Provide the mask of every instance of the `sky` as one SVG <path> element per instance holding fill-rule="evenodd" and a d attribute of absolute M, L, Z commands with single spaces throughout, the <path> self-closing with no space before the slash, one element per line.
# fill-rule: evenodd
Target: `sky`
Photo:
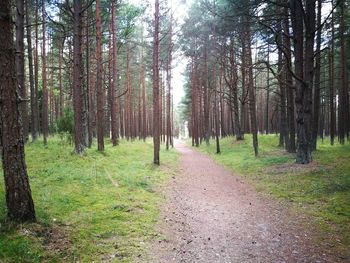
<path fill-rule="evenodd" d="M 183 88 L 185 81 L 183 74 L 185 71 L 187 63 L 187 58 L 182 55 L 181 52 L 176 52 L 176 55 L 173 60 L 172 67 L 173 68 L 172 73 L 172 81 L 174 104 L 175 109 L 179 103 L 184 95 L 184 90 Z M 168 0 L 170 5 L 172 6 L 172 11 L 174 19 L 177 21 L 177 27 L 181 27 L 187 15 L 187 13 L 191 5 L 193 0 Z M 136 6 L 144 4 L 145 0 L 128 0 L 128 3 L 136 5 Z M 151 5 L 153 10 L 154 4 L 154 0 L 150 0 Z M 176 41 L 177 36 L 173 36 L 173 41 Z M 152 10 L 148 10 L 145 12 L 154 12 Z M 180 31 L 175 29 L 174 31 Z"/>

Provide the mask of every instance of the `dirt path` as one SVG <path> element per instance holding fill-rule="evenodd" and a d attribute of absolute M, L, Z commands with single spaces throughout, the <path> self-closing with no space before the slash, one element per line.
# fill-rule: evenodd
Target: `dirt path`
<path fill-rule="evenodd" d="M 333 255 L 327 254 L 327 244 L 314 245 L 312 234 L 312 227 L 303 216 L 292 215 L 286 207 L 259 194 L 251 187 L 245 183 L 241 179 L 217 164 L 207 156 L 189 148 L 181 142 L 177 142 L 176 147 L 181 154 L 181 169 L 180 174 L 175 176 L 165 191 L 167 202 L 162 211 L 162 221 L 160 225 L 160 237 L 153 246 L 152 254 L 155 255 L 151 262 L 202 262 L 206 263 L 213 262 L 277 262 L 345 262 Z"/>

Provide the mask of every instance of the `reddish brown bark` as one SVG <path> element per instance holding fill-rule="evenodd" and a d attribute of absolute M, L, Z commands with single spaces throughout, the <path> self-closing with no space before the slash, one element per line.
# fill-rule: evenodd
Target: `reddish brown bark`
<path fill-rule="evenodd" d="M 2 149 L 2 160 L 5 182 L 6 200 L 8 217 L 12 220 L 17 221 L 31 221 L 35 220 L 35 212 L 26 167 L 24 149 L 23 131 L 20 114 L 20 104 L 23 103 L 17 91 L 16 69 L 15 60 L 15 53 L 13 40 L 11 12 L 11 0 L 4 0 L 0 2 L 0 8 L 1 12 L 0 19 L 0 77 L 0 137 Z"/>
<path fill-rule="evenodd" d="M 117 69 L 117 54 L 118 46 L 117 48 L 116 19 L 116 10 L 114 0 L 112 3 L 112 33 L 113 41 L 112 39 L 113 45 L 113 80 L 111 88 L 111 100 L 110 105 L 111 103 L 111 132 L 112 142 L 113 146 L 119 145 L 118 144 L 118 133 L 117 106 L 117 102 L 116 93 L 118 81 L 117 78 L 118 74 Z"/>
<path fill-rule="evenodd" d="M 96 81 L 97 97 L 97 132 L 98 150 L 103 152 L 104 148 L 104 108 L 103 110 L 104 104 L 104 94 L 102 84 L 102 42 L 101 26 L 100 7 L 100 0 L 96 0 L 96 43 L 97 41 L 96 48 L 97 73 Z"/>

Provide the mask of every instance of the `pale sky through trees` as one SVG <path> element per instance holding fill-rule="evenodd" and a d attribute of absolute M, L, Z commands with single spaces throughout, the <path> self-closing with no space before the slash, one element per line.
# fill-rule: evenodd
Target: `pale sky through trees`
<path fill-rule="evenodd" d="M 179 103 L 184 95 L 184 91 L 183 87 L 185 80 L 183 74 L 185 71 L 187 63 L 187 58 L 180 53 L 182 52 L 175 52 L 174 57 L 172 65 L 173 69 L 172 74 L 172 82 L 174 101 L 174 107 L 176 108 Z M 172 11 L 174 18 L 177 22 L 176 29 L 173 31 L 178 34 L 173 37 L 173 42 L 177 39 L 181 33 L 181 27 L 183 23 L 189 9 L 192 3 L 192 0 L 168 0 L 172 7 L 173 11 Z M 128 3 L 133 4 L 139 6 L 145 3 L 145 0 L 129 0 Z M 149 0 L 150 6 L 146 12 L 148 13 L 152 12 L 152 18 L 153 16 L 153 10 L 154 0 Z"/>

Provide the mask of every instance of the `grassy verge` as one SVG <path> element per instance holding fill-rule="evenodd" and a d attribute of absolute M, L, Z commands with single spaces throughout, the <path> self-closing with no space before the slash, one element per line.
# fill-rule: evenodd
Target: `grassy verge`
<path fill-rule="evenodd" d="M 150 140 L 145 143 L 137 141 L 133 142 L 121 141 L 120 146 L 114 147 L 107 143 L 105 153 L 99 153 L 94 146 L 82 157 L 72 154 L 72 146 L 57 138 L 50 138 L 48 148 L 45 148 L 40 141 L 26 146 L 27 165 L 38 222 L 29 224 L 13 225 L 6 221 L 5 197 L 3 179 L 0 180 L 0 262 L 67 262 L 78 261 L 87 262 L 108 260 L 119 262 L 131 262 L 134 258 L 145 254 L 145 242 L 154 236 L 154 225 L 158 216 L 158 205 L 161 200 L 160 196 L 155 192 L 155 188 L 167 179 L 170 174 L 163 169 L 152 165 L 153 147 Z M 172 170 L 176 169 L 178 155 L 175 150 L 166 151 L 162 149 L 161 154 L 162 165 Z"/>
<path fill-rule="evenodd" d="M 260 154 L 258 158 L 254 157 L 252 146 L 251 137 L 247 136 L 245 141 L 241 142 L 236 142 L 233 137 L 221 139 L 221 154 L 217 155 L 214 141 L 211 142 L 209 147 L 204 144 L 199 147 L 199 150 L 209 154 L 219 163 L 231 169 L 254 185 L 258 190 L 276 197 L 292 202 L 304 212 L 311 215 L 324 233 L 334 233 L 337 247 L 342 252 L 349 253 L 350 241 L 350 145 L 347 144 L 343 146 L 338 144 L 330 146 L 329 141 L 319 142 L 318 149 L 313 155 L 313 163 L 305 166 L 295 164 L 295 159 L 294 155 L 286 153 L 282 148 L 277 147 L 279 138 L 275 135 L 261 135 L 259 139 Z"/>

